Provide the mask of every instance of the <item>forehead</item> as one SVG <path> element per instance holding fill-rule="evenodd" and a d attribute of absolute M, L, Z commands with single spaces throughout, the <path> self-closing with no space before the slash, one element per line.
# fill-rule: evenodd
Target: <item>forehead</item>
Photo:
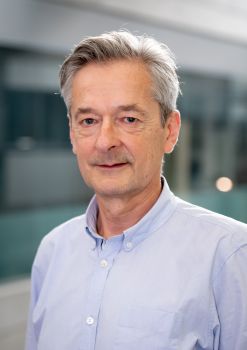
<path fill-rule="evenodd" d="M 71 107 L 70 109 L 71 115 L 75 115 L 80 110 L 89 108 L 94 110 L 101 114 L 113 113 L 121 106 L 128 106 L 133 105 L 137 106 L 148 114 L 159 114 L 160 110 L 159 104 L 154 97 L 151 78 L 150 74 L 145 64 L 137 60 L 122 60 L 103 63 L 90 63 L 80 69 L 75 75 L 72 83 L 71 96 Z"/>
<path fill-rule="evenodd" d="M 73 78 L 72 85 L 72 94 L 76 89 L 91 90 L 97 90 L 97 87 L 101 89 L 104 85 L 104 90 L 108 88 L 114 89 L 114 87 L 118 88 L 118 89 L 122 87 L 126 90 L 138 88 L 141 93 L 144 88 L 150 90 L 151 84 L 151 77 L 149 72 L 145 64 L 139 60 L 125 60 L 116 60 L 107 62 L 97 63 L 93 62 L 86 65 L 77 71 Z"/>

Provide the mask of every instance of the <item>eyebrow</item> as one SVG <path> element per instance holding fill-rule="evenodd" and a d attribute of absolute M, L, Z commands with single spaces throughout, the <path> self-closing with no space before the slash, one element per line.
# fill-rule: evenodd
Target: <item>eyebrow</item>
<path fill-rule="evenodd" d="M 134 111 L 139 113 L 144 116 L 148 113 L 137 104 L 131 104 L 129 105 L 121 105 L 116 108 L 116 110 L 120 112 L 123 111 L 127 112 L 130 111 Z"/>
<path fill-rule="evenodd" d="M 89 114 L 91 113 L 98 114 L 96 110 L 92 108 L 88 107 L 82 108 L 84 107 L 79 107 L 76 112 L 75 115 L 75 120 L 77 120 L 78 116 L 82 114 Z"/>
<path fill-rule="evenodd" d="M 129 104 L 127 105 L 121 105 L 115 108 L 115 111 L 118 112 L 127 112 L 132 111 L 137 112 L 144 116 L 148 115 L 146 114 L 148 113 L 137 104 Z M 97 114 L 99 114 L 97 110 L 93 108 L 89 107 L 79 107 L 76 112 L 75 116 L 75 120 L 77 119 L 79 115 L 84 114 L 89 114 L 91 113 L 99 115 Z"/>

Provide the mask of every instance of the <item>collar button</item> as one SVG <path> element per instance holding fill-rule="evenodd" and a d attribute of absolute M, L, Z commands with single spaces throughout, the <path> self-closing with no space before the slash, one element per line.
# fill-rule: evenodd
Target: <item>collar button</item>
<path fill-rule="evenodd" d="M 128 252 L 129 251 L 133 248 L 133 243 L 129 241 L 127 243 L 126 241 L 125 248 Z"/>

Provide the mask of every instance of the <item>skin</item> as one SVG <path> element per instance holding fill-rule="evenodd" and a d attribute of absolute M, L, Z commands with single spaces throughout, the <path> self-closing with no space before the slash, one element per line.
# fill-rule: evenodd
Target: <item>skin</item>
<path fill-rule="evenodd" d="M 180 124 L 180 114 L 176 110 L 169 114 L 164 128 L 161 124 L 159 104 L 153 98 L 151 92 L 151 77 L 144 64 L 138 61 L 119 60 L 108 63 L 91 63 L 83 67 L 75 74 L 72 84 L 70 123 L 70 135 L 73 151 L 76 156 L 81 174 L 88 186 L 92 187 L 95 191 L 99 208 L 97 223 L 98 233 L 107 238 L 122 232 L 139 221 L 155 203 L 161 191 L 160 171 L 163 155 L 172 151 L 178 139 Z"/>

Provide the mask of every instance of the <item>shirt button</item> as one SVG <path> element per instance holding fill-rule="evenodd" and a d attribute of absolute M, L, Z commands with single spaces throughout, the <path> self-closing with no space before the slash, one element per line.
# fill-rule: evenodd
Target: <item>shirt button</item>
<path fill-rule="evenodd" d="M 92 325 L 94 322 L 94 318 L 90 316 L 88 318 L 87 316 L 86 322 L 88 325 Z"/>
<path fill-rule="evenodd" d="M 102 268 L 106 268 L 108 265 L 108 264 L 107 260 L 103 259 L 100 261 L 100 265 Z"/>
<path fill-rule="evenodd" d="M 127 242 L 126 245 L 125 245 L 127 250 L 131 250 L 133 246 L 133 243 L 131 242 Z"/>

